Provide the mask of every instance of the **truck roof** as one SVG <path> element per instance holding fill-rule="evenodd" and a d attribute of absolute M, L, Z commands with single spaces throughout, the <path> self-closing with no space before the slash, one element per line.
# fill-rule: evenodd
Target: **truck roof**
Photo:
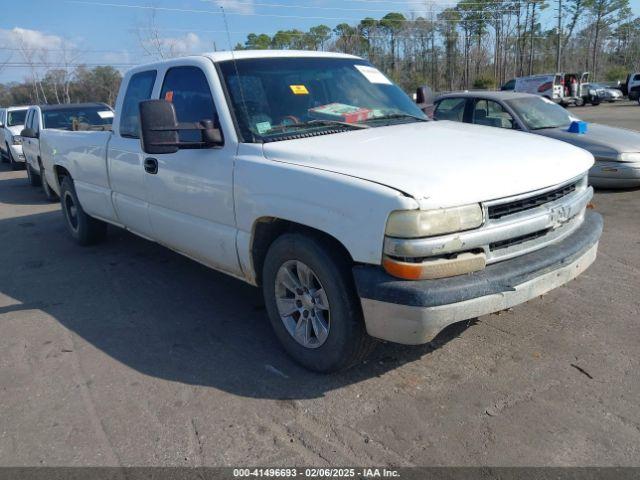
<path fill-rule="evenodd" d="M 170 63 L 178 62 L 182 59 L 186 58 L 203 57 L 209 58 L 215 63 L 227 61 L 234 59 L 237 60 L 267 58 L 331 58 L 360 59 L 360 57 L 341 53 L 312 51 L 296 50 L 239 50 L 237 51 L 227 51 L 209 52 L 198 54 L 157 61 L 139 65 L 132 68 L 129 72 L 135 72 L 147 69 L 151 67 L 156 67 Z"/>
<path fill-rule="evenodd" d="M 345 58 L 358 59 L 359 57 L 347 54 L 330 52 L 309 51 L 301 50 L 240 50 L 238 51 L 226 51 L 205 53 L 202 55 L 209 57 L 215 62 L 220 62 L 235 59 L 237 60 L 242 59 L 265 58 L 306 57 Z"/>

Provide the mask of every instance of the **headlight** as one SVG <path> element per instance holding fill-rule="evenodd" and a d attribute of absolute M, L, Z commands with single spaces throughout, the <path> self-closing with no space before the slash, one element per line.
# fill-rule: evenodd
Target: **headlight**
<path fill-rule="evenodd" d="M 628 162 L 640 162 L 640 152 L 633 152 L 631 153 L 620 153 L 618 157 L 619 161 Z"/>
<path fill-rule="evenodd" d="M 467 230 L 479 227 L 483 224 L 483 211 L 479 204 L 473 204 L 464 206 L 444 209 L 396 211 L 391 213 L 387 222 L 386 235 L 401 238 L 419 238 Z"/>
<path fill-rule="evenodd" d="M 12 144 L 14 145 L 18 145 L 22 144 L 22 138 L 19 136 L 12 136 Z"/>
<path fill-rule="evenodd" d="M 589 95 L 594 96 L 598 95 L 596 94 L 598 93 L 594 90 L 589 90 Z"/>

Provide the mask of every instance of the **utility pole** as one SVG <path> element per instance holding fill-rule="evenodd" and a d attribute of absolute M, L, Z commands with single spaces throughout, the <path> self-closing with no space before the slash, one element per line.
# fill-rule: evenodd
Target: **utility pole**
<path fill-rule="evenodd" d="M 562 24 L 562 0 L 558 0 L 558 15 L 557 38 L 557 50 L 556 69 L 556 73 L 561 72 L 561 46 Z"/>

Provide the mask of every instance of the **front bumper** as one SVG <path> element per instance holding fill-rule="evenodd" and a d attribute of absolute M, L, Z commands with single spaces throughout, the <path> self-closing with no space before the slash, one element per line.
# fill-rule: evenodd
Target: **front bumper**
<path fill-rule="evenodd" d="M 25 161 L 25 157 L 23 153 L 23 149 L 22 145 L 16 145 L 10 144 L 12 145 L 9 145 L 14 162 L 19 163 L 24 163 Z"/>
<path fill-rule="evenodd" d="M 593 186 L 601 188 L 628 188 L 640 186 L 640 162 L 609 162 L 597 161 L 589 172 L 589 181 Z"/>
<path fill-rule="evenodd" d="M 374 266 L 356 266 L 353 271 L 358 293 L 361 299 L 367 332 L 374 337 L 402 344 L 420 344 L 429 342 L 443 329 L 450 324 L 506 309 L 532 299 L 566 283 L 576 277 L 590 266 L 596 258 L 597 247 L 602 230 L 602 217 L 597 213 L 587 212 L 583 223 L 570 235 L 559 242 L 534 252 L 487 266 L 484 270 L 466 275 L 435 280 L 408 281 L 400 280 L 387 274 L 382 268 Z"/>

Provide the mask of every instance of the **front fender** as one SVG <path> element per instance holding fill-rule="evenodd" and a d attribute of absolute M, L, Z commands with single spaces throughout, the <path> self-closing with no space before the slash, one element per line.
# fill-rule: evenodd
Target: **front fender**
<path fill-rule="evenodd" d="M 254 278 L 250 257 L 253 230 L 257 221 L 265 216 L 293 222 L 319 230 L 337 239 L 347 250 L 356 262 L 368 264 L 381 264 L 385 226 L 389 215 L 394 210 L 419 208 L 416 201 L 389 187 L 341 174 L 269 160 L 257 156 L 237 157 L 235 169 L 234 193 L 238 231 L 238 254 L 244 270 L 249 278 Z"/>

